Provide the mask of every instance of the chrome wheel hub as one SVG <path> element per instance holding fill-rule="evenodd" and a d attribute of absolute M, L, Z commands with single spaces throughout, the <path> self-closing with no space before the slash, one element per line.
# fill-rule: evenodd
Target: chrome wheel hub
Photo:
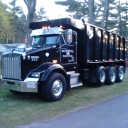
<path fill-rule="evenodd" d="M 111 75 L 110 78 L 112 82 L 115 82 L 116 77 L 116 73 L 115 70 L 112 70 L 110 74 Z"/>
<path fill-rule="evenodd" d="M 58 96 L 62 93 L 63 87 L 63 85 L 61 81 L 59 80 L 55 80 L 52 86 L 52 89 L 53 95 Z"/>
<path fill-rule="evenodd" d="M 123 69 L 120 69 L 119 74 L 120 80 L 123 80 L 124 74 L 124 73 Z"/>
<path fill-rule="evenodd" d="M 100 73 L 100 81 L 103 83 L 105 80 L 105 73 L 103 69 Z"/>

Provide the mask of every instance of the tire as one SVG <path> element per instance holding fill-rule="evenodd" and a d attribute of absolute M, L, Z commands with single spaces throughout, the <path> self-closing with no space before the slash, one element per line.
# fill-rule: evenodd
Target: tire
<path fill-rule="evenodd" d="M 122 66 L 118 66 L 116 69 L 117 73 L 116 80 L 118 82 L 122 82 L 124 78 L 124 67 Z"/>
<path fill-rule="evenodd" d="M 115 83 L 116 79 L 116 71 L 115 67 L 108 67 L 106 70 L 106 83 L 109 85 L 111 85 Z"/>
<path fill-rule="evenodd" d="M 106 79 L 105 67 L 102 66 L 98 68 L 97 77 L 97 84 L 102 85 L 105 83 Z"/>
<path fill-rule="evenodd" d="M 57 101 L 62 99 L 65 93 L 66 89 L 66 82 L 65 78 L 62 74 L 58 73 L 51 73 L 50 75 L 44 84 L 45 85 L 41 85 L 41 94 L 43 98 L 44 99 L 48 101 Z"/>

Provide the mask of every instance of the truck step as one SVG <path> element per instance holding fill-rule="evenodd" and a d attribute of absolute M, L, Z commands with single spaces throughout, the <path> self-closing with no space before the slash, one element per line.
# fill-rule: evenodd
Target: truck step
<path fill-rule="evenodd" d="M 79 73 L 75 73 L 75 71 L 71 71 L 66 73 L 69 75 L 70 75 L 70 86 L 71 88 L 76 87 L 84 85 L 83 84 L 80 79 L 79 76 L 80 74 Z"/>
<path fill-rule="evenodd" d="M 69 85 L 72 87 L 70 88 L 72 88 L 80 86 L 82 86 L 84 84 L 81 82 L 78 83 Z"/>

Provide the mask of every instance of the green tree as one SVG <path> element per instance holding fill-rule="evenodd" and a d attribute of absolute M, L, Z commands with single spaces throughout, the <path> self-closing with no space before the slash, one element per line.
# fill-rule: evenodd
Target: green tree
<path fill-rule="evenodd" d="M 119 18 L 120 16 L 119 29 L 120 27 L 119 32 L 120 34 L 126 37 L 128 34 L 128 2 L 124 3 L 121 3 L 120 6 L 120 11 Z"/>
<path fill-rule="evenodd" d="M 22 40 L 19 38 L 21 33 L 23 32 L 19 30 L 23 29 L 20 27 L 22 27 L 21 23 L 22 24 L 20 20 L 19 19 L 20 16 L 23 15 L 23 12 L 21 7 L 16 5 L 17 0 L 11 0 L 10 4 L 9 2 L 10 6 L 8 6 L 9 11 L 12 13 L 12 18 L 10 20 L 11 24 L 13 29 L 12 28 L 13 38 L 13 43 L 22 43 L 20 41 Z"/>
<path fill-rule="evenodd" d="M 119 15 L 117 10 L 118 8 L 118 3 L 114 0 L 109 0 L 109 5 L 108 12 L 107 23 L 105 29 L 111 30 L 112 31 L 116 31 L 117 29 L 117 23 L 118 25 L 117 21 L 118 15 Z"/>
<path fill-rule="evenodd" d="M 80 19 L 80 17 L 83 17 L 89 20 L 87 21 L 92 24 L 96 24 L 96 25 L 105 29 L 107 29 L 120 34 L 124 36 L 127 36 L 128 34 L 128 2 L 124 3 L 121 3 L 120 0 L 119 1 L 115 0 L 83 0 L 85 1 L 77 0 L 69 0 L 61 1 L 63 0 L 59 0 L 55 2 L 58 5 L 67 6 L 67 7 L 66 11 L 74 15 L 72 17 Z"/>
<path fill-rule="evenodd" d="M 116 20 L 118 15 L 117 8 L 117 2 L 114 0 L 103 0 L 102 3 L 102 8 L 100 12 L 102 14 L 98 16 L 96 23 L 96 25 L 100 26 L 102 28 L 107 29 L 111 30 L 109 29 L 114 29 L 112 30 L 116 29 L 115 26 L 116 28 L 117 21 Z"/>
<path fill-rule="evenodd" d="M 24 0 L 25 5 L 26 4 L 28 12 L 27 19 L 28 19 L 28 23 L 36 21 L 36 4 L 37 0 Z"/>
<path fill-rule="evenodd" d="M 48 19 L 47 15 L 46 17 L 46 12 L 44 8 L 42 7 L 41 6 L 39 12 L 37 12 L 36 17 L 36 21 L 42 21 L 44 19 Z"/>
<path fill-rule="evenodd" d="M 12 27 L 10 23 L 10 20 L 12 17 L 11 13 L 6 11 L 7 7 L 7 6 L 0 1 L 0 13 L 1 11 L 0 16 L 0 43 L 7 43 L 12 42 L 13 35 L 12 32 Z"/>
<path fill-rule="evenodd" d="M 17 0 L 10 0 L 12 1 L 8 3 L 12 6 L 11 7 L 7 7 L 13 12 L 13 14 L 16 16 L 23 13 L 22 8 L 21 6 L 17 6 L 16 4 Z"/>
<path fill-rule="evenodd" d="M 127 37 L 128 33 L 128 26 L 127 28 L 128 24 L 128 2 L 124 3 L 121 3 L 120 0 L 119 1 L 114 3 L 113 1 L 113 5 L 111 2 L 111 6 L 109 8 L 110 12 L 109 10 L 109 17 L 108 26 L 108 30 L 114 31 L 115 32 L 125 37 Z"/>
<path fill-rule="evenodd" d="M 87 2 L 83 2 L 74 0 L 67 0 L 63 1 L 56 1 L 55 4 L 69 7 L 65 10 L 68 12 L 70 12 L 73 18 L 80 19 L 81 17 L 85 17 L 86 18 L 88 14 L 88 6 Z"/>
<path fill-rule="evenodd" d="M 68 0 L 64 1 L 56 1 L 55 3 L 58 5 L 67 6 L 68 8 L 67 7 L 66 11 L 71 13 L 72 15 L 73 13 L 73 17 L 79 19 L 82 17 L 86 18 L 89 22 L 89 23 L 94 24 L 95 24 L 95 22 L 100 14 L 100 12 L 102 8 L 103 5 L 101 1 L 96 2 L 93 0 L 86 0 L 82 1 L 72 0 Z"/>

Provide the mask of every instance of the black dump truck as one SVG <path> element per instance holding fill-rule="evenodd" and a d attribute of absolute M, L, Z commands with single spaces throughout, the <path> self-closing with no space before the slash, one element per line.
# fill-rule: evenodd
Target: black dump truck
<path fill-rule="evenodd" d="M 50 101 L 57 101 L 63 98 L 66 91 L 70 91 L 72 87 L 82 86 L 85 81 L 88 81 L 99 85 L 106 84 L 111 85 L 117 82 L 122 82 L 124 78 L 125 68 L 125 38 L 119 35 L 105 30 L 93 25 L 84 22 L 84 20 L 78 20 L 70 18 L 61 18 L 63 19 L 58 19 L 39 22 L 34 22 L 29 24 L 29 28 L 32 29 L 31 37 L 33 37 L 32 44 L 32 48 L 20 48 L 12 49 L 7 51 L 2 54 L 2 87 L 8 89 L 11 93 L 26 92 L 40 93 L 43 99 Z"/>

